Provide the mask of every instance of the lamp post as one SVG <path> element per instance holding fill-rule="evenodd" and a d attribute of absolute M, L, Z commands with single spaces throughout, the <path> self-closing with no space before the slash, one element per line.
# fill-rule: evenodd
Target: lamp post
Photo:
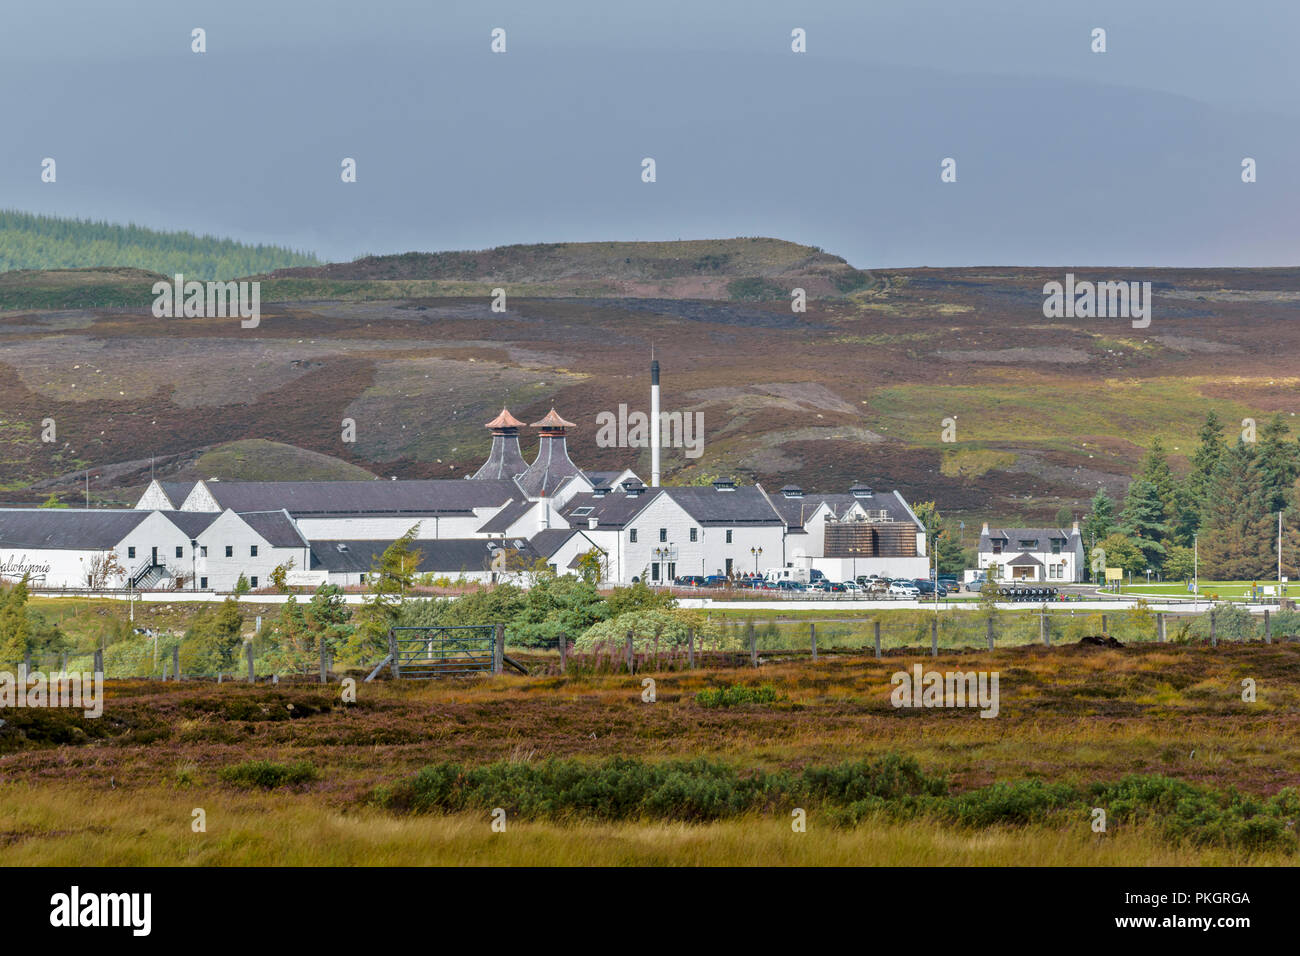
<path fill-rule="evenodd" d="M 751 553 L 754 557 L 755 577 L 758 573 L 758 559 L 764 551 L 761 547 L 751 547 L 750 549 Z"/>

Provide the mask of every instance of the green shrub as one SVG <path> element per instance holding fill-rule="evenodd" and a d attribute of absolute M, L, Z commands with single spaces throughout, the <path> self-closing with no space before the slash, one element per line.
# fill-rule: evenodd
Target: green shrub
<path fill-rule="evenodd" d="M 742 685 L 724 686 L 705 689 L 696 694 L 695 700 L 698 705 L 708 708 L 739 706 L 749 704 L 767 704 L 777 701 L 779 697 L 775 689 L 769 686 L 751 687 Z"/>
<path fill-rule="evenodd" d="M 222 781 L 233 785 L 269 789 L 311 782 L 319 777 L 319 773 L 311 763 L 305 760 L 287 764 L 261 760 L 249 761 L 223 768 L 218 775 Z"/>

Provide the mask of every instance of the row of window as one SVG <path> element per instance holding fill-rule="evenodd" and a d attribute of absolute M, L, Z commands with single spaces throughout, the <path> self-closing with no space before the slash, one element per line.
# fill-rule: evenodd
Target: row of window
<path fill-rule="evenodd" d="M 699 529 L 693 527 L 689 529 L 689 541 L 693 543 L 699 540 L 698 534 Z M 629 530 L 629 543 L 637 543 L 638 539 L 638 532 L 635 528 Z M 728 528 L 725 532 L 725 543 L 729 544 L 733 543 L 733 530 Z M 659 542 L 667 542 L 667 528 L 659 528 Z"/>
<path fill-rule="evenodd" d="M 225 557 L 234 557 L 234 550 L 233 546 L 227 545 L 224 549 Z M 136 558 L 136 547 L 128 546 L 128 560 Z M 258 545 L 250 545 L 250 557 L 258 557 Z M 175 546 L 175 558 L 183 558 L 183 546 Z M 206 546 L 200 546 L 198 556 L 204 557 L 208 557 L 208 550 Z"/>

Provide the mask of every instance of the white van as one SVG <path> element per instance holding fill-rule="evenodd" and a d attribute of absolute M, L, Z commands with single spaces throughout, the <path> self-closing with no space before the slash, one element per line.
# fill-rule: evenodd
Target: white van
<path fill-rule="evenodd" d="M 770 568 L 765 570 L 763 574 L 765 580 L 776 585 L 781 581 L 793 581 L 805 585 L 809 584 L 810 576 L 807 568 L 793 567 L 786 567 L 782 568 Z"/>

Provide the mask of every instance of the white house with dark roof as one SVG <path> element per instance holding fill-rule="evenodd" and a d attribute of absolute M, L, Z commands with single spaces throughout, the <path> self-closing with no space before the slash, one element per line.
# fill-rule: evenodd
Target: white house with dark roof
<path fill-rule="evenodd" d="M 983 523 L 978 548 L 978 565 L 992 580 L 1038 582 L 1052 584 L 1077 583 L 1083 580 L 1085 552 L 1078 522 L 1074 522 L 1070 530 L 1058 528 L 990 528 L 988 523 Z"/>

